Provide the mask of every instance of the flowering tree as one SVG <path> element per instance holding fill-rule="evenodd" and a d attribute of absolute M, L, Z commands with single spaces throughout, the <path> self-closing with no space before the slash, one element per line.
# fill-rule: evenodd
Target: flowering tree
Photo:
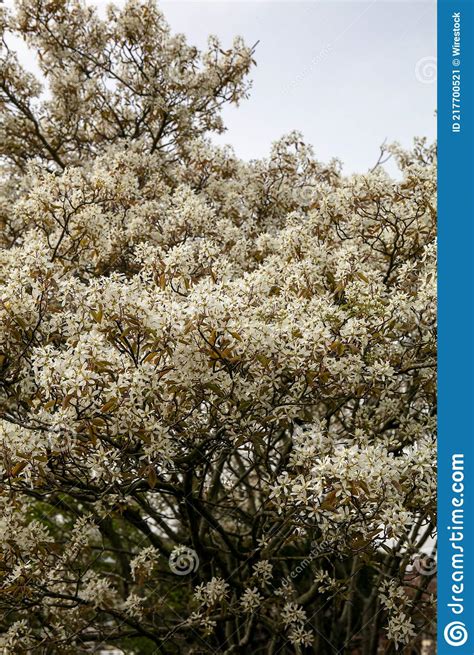
<path fill-rule="evenodd" d="M 400 169 L 399 180 L 391 179 L 378 164 L 370 173 L 343 177 L 336 161 L 323 166 L 296 132 L 273 144 L 269 158 L 245 163 L 229 149 L 212 146 L 207 133 L 223 130 L 219 108 L 246 97 L 253 52 L 239 40 L 226 51 L 213 36 L 204 54 L 187 45 L 182 35 L 173 36 L 152 0 L 109 8 L 106 21 L 78 0 L 19 0 L 14 14 L 3 11 L 4 48 L 1 75 L 2 237 L 0 292 L 0 575 L 0 643 L 5 653 L 98 653 L 115 647 L 124 653 L 338 653 L 417 652 L 420 636 L 432 632 L 432 568 L 421 554 L 432 541 L 435 519 L 435 149 L 418 139 L 410 153 L 394 145 L 390 150 Z M 40 82 L 22 68 L 9 45 L 12 34 L 22 37 L 36 54 L 44 78 Z"/>

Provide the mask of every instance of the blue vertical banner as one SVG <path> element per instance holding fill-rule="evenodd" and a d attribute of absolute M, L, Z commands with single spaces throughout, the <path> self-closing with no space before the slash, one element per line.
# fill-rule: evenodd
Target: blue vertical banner
<path fill-rule="evenodd" d="M 438 655 L 474 655 L 474 169 L 473 165 L 474 147 L 474 0 L 438 0 L 438 135 L 439 157 L 438 163 L 439 309 L 439 361 L 438 510 Z"/>

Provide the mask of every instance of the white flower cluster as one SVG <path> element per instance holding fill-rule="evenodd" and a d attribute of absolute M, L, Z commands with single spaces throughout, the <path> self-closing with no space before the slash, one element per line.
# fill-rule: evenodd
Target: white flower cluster
<path fill-rule="evenodd" d="M 130 569 L 133 580 L 141 579 L 145 579 L 151 575 L 154 566 L 158 560 L 159 554 L 153 546 L 149 546 L 142 549 L 139 554 L 134 557 L 130 562 Z"/>
<path fill-rule="evenodd" d="M 307 617 L 306 613 L 301 607 L 294 603 L 286 603 L 282 610 L 281 617 L 283 622 L 288 631 L 288 638 L 291 643 L 295 645 L 299 645 L 308 646 L 312 644 L 314 637 L 311 631 L 305 628 Z"/>
<path fill-rule="evenodd" d="M 240 602 L 245 613 L 251 613 L 257 610 L 263 602 L 264 598 L 258 590 L 256 586 L 251 588 L 247 588 L 242 595 Z"/>
<path fill-rule="evenodd" d="M 213 577 L 210 582 L 197 586 L 194 592 L 194 596 L 200 605 L 208 606 L 210 607 L 215 605 L 224 601 L 228 595 L 229 591 L 229 584 L 220 578 Z"/>
<path fill-rule="evenodd" d="M 211 142 L 209 132 L 223 130 L 220 108 L 245 98 L 253 53 L 239 38 L 227 50 L 213 37 L 202 53 L 171 32 L 153 0 L 128 0 L 122 8 L 110 7 L 105 20 L 80 0 L 18 0 L 15 11 L 1 10 L 5 40 L 1 72 L 0 289 L 0 543 L 4 649 L 21 638 L 27 651 L 95 650 L 111 634 L 121 648 L 130 633 L 158 648 L 163 640 L 174 653 L 193 649 L 196 625 L 211 652 L 278 649 L 288 638 L 296 649 L 311 644 L 319 622 L 342 612 L 351 634 L 356 632 L 354 605 L 372 618 L 382 600 L 390 639 L 401 645 L 414 640 L 413 607 L 395 587 L 378 587 L 387 570 L 402 581 L 406 557 L 433 531 L 436 506 L 436 170 L 435 147 L 418 138 L 412 149 L 390 148 L 401 172 L 395 181 L 379 166 L 369 173 L 344 177 L 338 162 L 320 163 L 298 132 L 275 141 L 267 158 L 246 163 Z M 37 55 L 46 92 L 23 68 L 8 44 L 11 33 L 25 39 Z M 193 544 L 199 554 L 188 570 L 173 571 L 167 556 L 186 555 L 179 544 Z M 332 605 L 325 616 L 308 621 L 321 597 Z"/>
<path fill-rule="evenodd" d="M 397 646 L 400 644 L 409 644 L 416 633 L 415 626 L 409 615 L 409 610 L 412 604 L 411 600 L 407 596 L 405 590 L 394 581 L 386 581 L 381 584 L 379 597 L 384 608 L 388 610 L 389 614 L 387 629 L 387 635 Z"/>

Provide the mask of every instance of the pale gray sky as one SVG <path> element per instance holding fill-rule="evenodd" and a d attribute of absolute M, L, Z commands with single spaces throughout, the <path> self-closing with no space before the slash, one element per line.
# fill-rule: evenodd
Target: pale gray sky
<path fill-rule="evenodd" d="M 326 161 L 335 156 L 343 161 L 346 173 L 366 171 L 377 160 L 379 145 L 385 140 L 397 140 L 408 147 L 414 135 L 435 137 L 436 82 L 435 69 L 436 45 L 436 5 L 434 0 L 370 0 L 362 2 L 351 0 L 276 1 L 254 0 L 166 0 L 160 4 L 173 30 L 185 33 L 189 42 L 204 48 L 208 34 L 217 34 L 224 44 L 231 44 L 234 35 L 241 35 L 250 46 L 259 41 L 255 56 L 258 65 L 253 71 L 253 87 L 250 97 L 237 108 L 230 107 L 223 112 L 228 131 L 215 139 L 221 143 L 231 143 L 240 157 L 247 158 L 266 156 L 273 140 L 294 129 L 300 130 L 313 146 L 318 159 Z M 102 0 L 95 4 L 106 5 Z"/>
<path fill-rule="evenodd" d="M 208 33 L 215 33 L 229 44 L 234 34 L 241 34 L 249 45 L 260 40 L 256 53 L 257 66 L 254 70 L 252 96 L 238 108 L 228 108 L 223 115 L 229 131 L 217 140 L 230 143 L 243 158 L 257 157 L 266 154 L 272 141 L 292 129 L 299 129 L 313 146 L 317 157 L 325 161 L 335 156 L 341 159 L 347 172 L 364 171 L 377 160 L 379 146 L 385 138 L 409 145 L 414 135 L 425 135 L 433 139 L 435 134 L 436 86 L 433 65 L 436 54 L 436 2 L 373 1 L 363 2 L 333 0 L 305 2 L 293 1 L 183 1 L 169 0 L 161 5 L 172 27 L 185 33 L 197 46 L 204 46 Z"/>

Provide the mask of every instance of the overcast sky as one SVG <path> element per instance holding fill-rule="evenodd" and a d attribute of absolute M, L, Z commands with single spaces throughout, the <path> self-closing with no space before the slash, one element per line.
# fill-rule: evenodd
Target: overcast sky
<path fill-rule="evenodd" d="M 242 35 L 249 45 L 258 42 L 251 97 L 238 108 L 229 108 L 224 115 L 228 131 L 218 141 L 230 142 L 242 158 L 258 157 L 267 153 L 271 142 L 288 131 L 298 128 L 313 146 L 319 159 L 326 160 L 335 156 L 343 161 L 347 172 L 367 170 L 377 158 L 379 146 L 385 138 L 408 145 L 416 134 L 433 138 L 435 134 L 436 85 L 433 66 L 436 54 L 436 6 L 434 2 L 374 1 L 363 2 L 330 0 L 306 2 L 226 1 L 170 1 L 161 4 L 172 27 L 187 34 L 196 45 L 204 45 L 208 33 L 215 33 L 228 43 L 236 33 Z"/>
<path fill-rule="evenodd" d="M 241 35 L 250 46 L 259 41 L 255 56 L 258 66 L 252 71 L 253 85 L 250 97 L 237 108 L 229 107 L 223 113 L 228 132 L 216 138 L 218 142 L 232 144 L 238 155 L 247 158 L 266 156 L 273 140 L 294 129 L 300 130 L 313 146 L 317 157 L 323 161 L 336 157 L 343 160 L 345 172 L 365 171 L 376 161 L 380 144 L 386 139 L 408 145 L 416 134 L 434 138 L 436 101 L 435 67 L 436 45 L 436 6 L 433 0 L 397 1 L 371 0 L 365 2 L 330 0 L 297 1 L 225 0 L 168 0 L 160 4 L 173 30 L 186 33 L 190 43 L 204 48 L 208 34 L 217 34 L 225 44 L 231 44 L 234 35 Z M 95 4 L 107 4 L 101 0 Z"/>

